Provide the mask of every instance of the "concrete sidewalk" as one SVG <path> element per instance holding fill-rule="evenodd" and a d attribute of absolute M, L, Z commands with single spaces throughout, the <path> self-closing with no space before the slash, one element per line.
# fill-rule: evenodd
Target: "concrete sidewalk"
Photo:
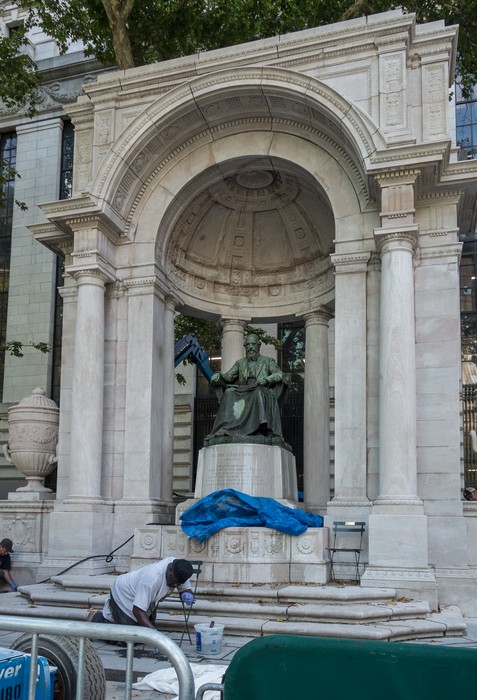
<path fill-rule="evenodd" d="M 124 670 L 125 649 L 121 649 L 105 644 L 95 643 L 106 668 L 108 681 L 107 700 L 122 700 L 124 696 L 124 685 L 122 681 Z M 225 671 L 237 650 L 253 639 L 247 637 L 233 636 L 224 634 L 221 653 L 213 656 L 205 657 L 198 654 L 194 644 L 190 644 L 186 637 L 183 642 L 181 647 L 190 663 L 211 664 L 222 664 Z M 439 637 L 406 642 L 412 644 L 419 643 L 424 644 L 428 643 L 458 647 L 477 648 L 477 619 L 466 619 L 467 631 L 465 635 L 460 637 Z M 166 668 L 170 665 L 165 659 L 159 659 L 151 651 L 139 644 L 135 654 L 135 678 L 141 677 L 161 668 Z M 142 700 L 162 700 L 170 697 L 153 690 L 133 690 L 132 697 Z M 173 633 L 169 636 L 178 643 L 180 639 L 180 633 Z"/>
<path fill-rule="evenodd" d="M 108 681 L 107 700 L 121 700 L 124 696 L 124 676 L 126 649 L 99 642 L 94 642 L 106 670 L 106 676 Z M 202 656 L 197 652 L 194 638 L 192 645 L 185 636 L 181 648 L 190 663 L 223 665 L 224 672 L 237 650 L 253 638 L 224 635 L 220 653 L 208 656 Z M 170 663 L 165 657 L 159 656 L 151 649 L 140 644 L 135 646 L 134 671 L 134 680 L 139 679 L 157 670 L 170 667 Z M 133 690 L 132 696 L 145 700 L 159 700 L 171 697 L 152 690 Z M 170 633 L 169 637 L 179 645 L 181 633 Z"/>
<path fill-rule="evenodd" d="M 107 681 L 107 691 L 106 700 L 123 700 L 125 693 L 124 675 L 126 662 L 126 649 L 100 641 L 92 642 L 96 648 L 105 668 Z M 191 644 L 185 636 L 181 648 L 190 663 L 223 665 L 225 671 L 237 650 L 250 641 L 252 637 L 233 636 L 224 634 L 221 651 L 218 655 L 204 656 L 197 652 L 194 638 Z M 135 647 L 134 662 L 134 680 L 137 680 L 157 670 L 170 667 L 169 661 L 164 657 L 155 653 L 152 649 L 138 643 Z M 465 619 L 467 630 L 464 636 L 458 637 L 437 637 L 433 639 L 425 639 L 406 642 L 410 644 L 421 643 L 428 643 L 458 647 L 477 648 L 477 619 Z M 170 697 L 151 689 L 149 690 L 132 690 L 132 697 L 141 700 L 162 700 Z M 0 632 L 0 647 L 9 648 L 18 635 L 13 633 Z M 178 644 L 180 640 L 181 633 L 170 633 L 170 638 Z"/>
<path fill-rule="evenodd" d="M 126 663 L 126 649 L 101 641 L 93 641 L 105 669 L 107 681 L 107 691 L 106 700 L 122 700 L 125 696 L 125 686 L 124 682 Z M 190 663 L 223 665 L 224 672 L 237 650 L 253 638 L 224 635 L 220 653 L 208 656 L 201 655 L 197 652 L 192 630 L 192 644 L 185 636 L 182 642 L 181 648 Z M 135 645 L 133 676 L 135 681 L 159 669 L 170 668 L 171 664 L 166 657 L 156 653 L 153 649 L 141 644 Z M 132 690 L 132 697 L 144 700 L 161 700 L 161 698 L 171 698 L 151 689 L 152 690 Z M 9 648 L 19 635 L 14 633 L 0 631 L 0 647 Z M 178 632 L 167 635 L 178 644 L 182 635 Z"/>

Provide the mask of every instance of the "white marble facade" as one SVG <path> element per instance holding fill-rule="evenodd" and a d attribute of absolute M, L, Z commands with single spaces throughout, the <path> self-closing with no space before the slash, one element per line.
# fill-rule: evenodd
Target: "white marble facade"
<path fill-rule="evenodd" d="M 174 522 L 172 498 L 173 402 L 173 315 L 178 309 L 224 322 L 224 369 L 238 357 L 244 322 L 267 323 L 303 318 L 307 335 L 305 394 L 305 502 L 310 509 L 326 515 L 326 521 L 358 519 L 367 521 L 367 567 L 361 585 L 390 586 L 440 604 L 457 603 L 467 612 L 477 613 L 475 537 L 468 546 L 461 494 L 459 271 L 459 207 L 472 190 L 476 172 L 475 162 L 457 162 L 450 98 L 458 30 L 438 22 L 417 26 L 414 16 L 396 11 L 121 72 L 107 72 L 84 85 L 84 95 L 65 107 L 75 126 L 74 196 L 71 200 L 41 202 L 43 218 L 29 227 L 38 242 L 66 256 L 58 492 L 49 520 L 49 538 L 40 569 L 41 575 L 61 569 L 74 559 L 111 550 L 137 529 L 133 555 L 137 562 L 167 550 L 189 552 Z M 326 580 L 322 547 L 315 540 L 297 549 L 278 538 L 283 552 L 261 562 L 270 569 L 239 570 L 242 582 L 288 575 L 295 580 Z M 229 551 L 208 569 L 211 580 L 230 581 Z M 334 387 L 334 473 L 330 479 L 330 385 Z M 162 524 L 152 536 L 147 524 Z M 86 570 L 103 571 L 94 561 Z"/>

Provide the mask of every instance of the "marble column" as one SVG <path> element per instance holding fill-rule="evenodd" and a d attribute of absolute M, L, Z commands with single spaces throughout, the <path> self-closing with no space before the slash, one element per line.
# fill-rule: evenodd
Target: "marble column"
<path fill-rule="evenodd" d="M 416 230 L 410 229 L 392 233 L 382 230 L 376 234 L 381 256 L 380 349 L 379 424 L 379 495 L 374 505 L 404 505 L 421 506 L 422 502 L 417 496 L 416 419 L 416 366 L 415 347 L 413 257 L 417 236 Z"/>
<path fill-rule="evenodd" d="M 335 266 L 336 278 L 335 345 L 335 456 L 334 497 L 328 509 L 328 515 L 332 514 L 336 520 L 345 517 L 343 510 L 346 509 L 346 517 L 351 517 L 353 513 L 361 516 L 363 507 L 368 508 L 370 504 L 367 497 L 366 389 L 367 385 L 366 348 L 366 293 L 367 267 L 370 256 L 369 252 L 337 254 L 331 256 Z"/>
<path fill-rule="evenodd" d="M 304 394 L 304 501 L 308 510 L 324 514 L 330 497 L 330 407 L 329 384 L 328 329 L 328 323 L 332 316 L 326 309 L 322 308 L 305 316 L 306 344 Z"/>
<path fill-rule="evenodd" d="M 222 319 L 223 332 L 222 339 L 222 348 L 221 371 L 224 372 L 228 371 L 236 361 L 244 357 L 244 331 L 246 324 L 245 320 L 235 319 Z"/>
<path fill-rule="evenodd" d="M 77 302 L 71 416 L 71 449 L 69 494 L 67 500 L 94 502 L 101 502 L 101 477 L 103 426 L 104 342 L 104 299 L 106 276 L 97 271 L 85 270 L 74 273 L 77 284 Z"/>

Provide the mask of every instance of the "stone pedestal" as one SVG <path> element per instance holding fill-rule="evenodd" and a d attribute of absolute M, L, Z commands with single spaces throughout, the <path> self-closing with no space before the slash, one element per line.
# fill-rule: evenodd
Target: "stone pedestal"
<path fill-rule="evenodd" d="M 278 446 L 245 443 L 209 446 L 202 448 L 199 453 L 195 492 L 195 498 L 199 499 L 219 490 L 230 488 L 258 497 L 267 497 L 297 501 L 297 485 L 295 459 L 291 452 Z"/>
<path fill-rule="evenodd" d="M 237 527 L 225 528 L 216 533 L 203 543 L 186 535 L 179 526 L 152 526 L 135 529 L 134 552 L 131 562 L 131 570 L 167 556 L 204 561 L 202 580 L 207 583 L 216 585 L 237 584 L 277 583 L 281 584 L 309 582 L 325 584 L 328 580 L 329 564 L 327 549 L 328 537 L 328 528 L 308 528 L 302 535 L 296 536 L 287 535 L 266 527 Z"/>
<path fill-rule="evenodd" d="M 52 501 L 46 501 L 47 497 L 54 495 L 38 492 L 9 493 L 9 500 L 0 502 L 0 530 L 3 536 L 11 538 L 13 542 L 14 553 L 13 557 L 14 579 L 19 586 L 34 583 L 38 580 L 37 571 L 46 554 L 48 546 L 48 537 L 51 513 L 54 505 Z"/>
<path fill-rule="evenodd" d="M 105 503 L 78 501 L 79 502 L 61 503 L 56 502 L 54 511 L 50 514 L 49 525 L 48 553 L 38 570 L 38 579 L 41 580 L 57 574 L 69 567 L 74 565 L 73 574 L 90 575 L 100 575 L 114 572 L 114 563 L 106 561 L 106 556 L 113 549 L 111 537 L 113 530 L 113 505 Z"/>

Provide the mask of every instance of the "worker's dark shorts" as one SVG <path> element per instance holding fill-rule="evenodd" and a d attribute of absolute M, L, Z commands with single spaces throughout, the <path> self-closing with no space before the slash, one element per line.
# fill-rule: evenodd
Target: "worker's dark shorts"
<path fill-rule="evenodd" d="M 113 620 L 115 624 L 130 625 L 137 625 L 138 623 L 123 612 L 117 604 L 111 593 L 110 595 L 110 609 Z M 149 618 L 154 625 L 155 619 L 155 614 L 151 614 Z"/>

